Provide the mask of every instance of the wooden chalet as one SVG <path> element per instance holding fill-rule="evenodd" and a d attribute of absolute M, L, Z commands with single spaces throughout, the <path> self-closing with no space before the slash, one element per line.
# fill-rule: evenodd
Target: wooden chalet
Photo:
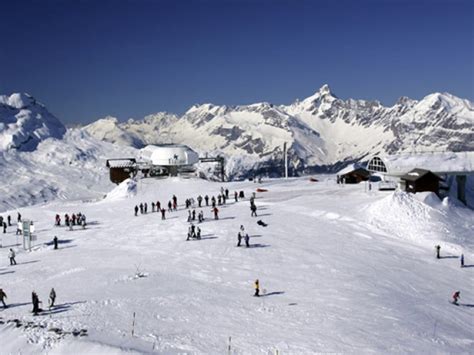
<path fill-rule="evenodd" d="M 400 177 L 402 187 L 405 186 L 405 191 L 415 193 L 417 192 L 430 191 L 434 192 L 438 194 L 439 190 L 440 181 L 443 180 L 442 178 L 432 172 L 428 170 L 415 168 L 406 174 Z"/>

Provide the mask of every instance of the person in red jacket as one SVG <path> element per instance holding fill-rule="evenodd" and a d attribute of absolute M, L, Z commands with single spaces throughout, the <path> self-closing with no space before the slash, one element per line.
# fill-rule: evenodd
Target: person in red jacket
<path fill-rule="evenodd" d="M 452 303 L 456 305 L 458 305 L 458 300 L 460 297 L 460 291 L 456 291 L 455 293 L 454 291 L 453 297 L 452 295 L 453 299 Z"/>

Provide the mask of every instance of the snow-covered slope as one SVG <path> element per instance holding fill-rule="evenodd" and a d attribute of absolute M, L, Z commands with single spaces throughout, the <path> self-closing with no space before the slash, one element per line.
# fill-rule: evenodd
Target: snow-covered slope
<path fill-rule="evenodd" d="M 63 124 L 47 110 L 45 106 L 38 102 L 31 95 L 15 93 L 10 96 L 0 95 L 0 152 L 7 150 L 13 149 L 21 151 L 33 151 L 40 142 L 50 137 L 57 138 L 61 138 L 64 134 L 66 130 Z"/>
<path fill-rule="evenodd" d="M 49 138 L 39 143 L 35 151 L 27 152 L 15 150 L 0 152 L 0 170 L 2 174 L 2 184 L 0 184 L 0 211 L 50 201 L 56 199 L 92 199 L 101 197 L 115 185 L 110 182 L 108 170 L 105 165 L 106 159 L 127 156 L 133 156 L 137 154 L 136 149 L 125 146 L 116 146 L 110 143 L 99 141 L 91 137 L 82 130 L 69 129 L 62 139 Z"/>
<path fill-rule="evenodd" d="M 183 206 L 185 198 L 219 194 L 221 184 L 195 179 L 143 179 L 136 185 L 126 183 L 112 191 L 106 200 L 85 203 L 64 201 L 20 209 L 23 217 L 35 221 L 37 239 L 30 253 L 16 246 L 15 228 L 9 228 L 6 235 L 0 234 L 4 248 L 0 248 L 0 258 L 5 266 L 9 247 L 16 248 L 18 265 L 0 267 L 1 286 L 8 295 L 9 308 L 0 312 L 0 352 L 28 354 L 92 354 L 115 353 L 198 354 L 303 354 L 326 353 L 374 354 L 431 353 L 470 354 L 474 346 L 474 270 L 473 211 L 423 193 L 419 199 L 404 193 L 364 192 L 364 185 L 337 185 L 333 176 L 317 176 L 317 183 L 304 179 L 270 180 L 258 186 L 269 190 L 257 194 L 258 218 L 250 217 L 248 197 L 258 185 L 250 182 L 232 182 L 221 185 L 231 191 L 245 191 L 246 199 L 220 206 L 220 220 L 213 220 L 210 208 L 203 208 L 206 221 L 198 225 L 202 230 L 202 240 L 186 241 L 188 211 Z M 157 212 L 134 216 L 133 207 L 141 202 L 168 201 L 175 193 L 180 207 L 163 221 Z M 89 225 L 85 230 L 53 226 L 54 215 L 80 212 L 86 214 Z M 31 314 L 31 293 L 34 289 L 38 294 L 46 311 L 36 317 Z M 235 247 L 240 224 L 250 236 L 251 248 Z M 47 297 L 52 286 L 57 292 L 57 307 L 47 310 Z M 454 290 L 461 290 L 460 306 L 453 306 L 449 301 Z M 262 297 L 253 297 L 253 281 L 259 278 Z M 75 338 L 71 333 L 86 328 L 88 336 Z M 59 250 L 53 250 L 51 240 L 55 234 L 59 239 Z M 441 244 L 441 259 L 435 259 L 435 244 Z M 467 268 L 460 268 L 459 256 L 463 252 Z M 267 223 L 267 228 L 256 225 L 259 218 Z"/>
<path fill-rule="evenodd" d="M 107 126 L 98 121 L 91 126 L 100 126 L 100 135 L 88 126 L 87 131 L 99 139 L 129 144 L 130 139 L 123 139 L 123 135 L 131 135 L 139 140 L 141 145 L 155 143 L 183 143 L 204 154 L 223 154 L 228 159 L 227 172 L 230 177 L 241 177 L 261 174 L 280 175 L 282 171 L 282 147 L 284 142 L 288 143 L 291 169 L 300 172 L 336 168 L 347 162 L 363 160 L 376 153 L 393 153 L 405 151 L 451 151 L 474 150 L 474 107 L 472 103 L 446 93 L 431 94 L 419 101 L 401 97 L 393 107 L 385 107 L 376 101 L 354 100 L 341 100 L 334 95 L 328 86 L 324 85 L 312 96 L 287 106 L 276 106 L 267 102 L 240 106 L 219 106 L 207 104 L 193 106 L 181 117 L 164 113 L 148 116 L 143 120 L 134 120 L 124 123 L 107 120 Z"/>

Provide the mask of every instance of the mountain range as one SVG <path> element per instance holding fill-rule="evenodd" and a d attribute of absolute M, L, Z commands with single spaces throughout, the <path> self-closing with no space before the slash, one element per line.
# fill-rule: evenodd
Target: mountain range
<path fill-rule="evenodd" d="M 283 144 L 287 142 L 291 175 L 335 171 L 352 162 L 367 160 L 372 154 L 417 151 L 474 151 L 474 104 L 468 100 L 459 98 L 448 93 L 433 93 L 418 101 L 403 97 L 390 107 L 383 106 L 380 102 L 339 98 L 325 85 L 308 98 L 288 105 L 277 105 L 265 102 L 246 105 L 232 106 L 207 104 L 193 105 L 183 116 L 162 112 L 150 115 L 141 119 L 122 122 L 113 117 L 105 117 L 85 126 L 66 129 L 63 123 L 48 111 L 46 107 L 29 94 L 0 95 L 0 167 L 4 183 L 0 187 L 0 209 L 24 205 L 59 198 L 81 197 L 92 198 L 101 196 L 114 186 L 109 182 L 105 162 L 107 158 L 138 157 L 137 149 L 149 144 L 172 143 L 186 144 L 203 156 L 223 155 L 226 159 L 226 174 L 229 179 L 240 179 L 256 175 L 281 176 L 283 172 Z M 203 164 L 198 168 L 203 176 L 212 177 L 214 166 Z M 84 195 L 70 194 L 70 184 L 81 184 Z"/>

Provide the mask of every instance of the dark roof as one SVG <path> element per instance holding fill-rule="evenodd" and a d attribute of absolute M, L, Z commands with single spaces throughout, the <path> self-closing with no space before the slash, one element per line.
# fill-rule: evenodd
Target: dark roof
<path fill-rule="evenodd" d="M 416 168 L 406 174 L 400 177 L 401 180 L 412 181 L 416 181 L 423 177 L 428 175 L 432 175 L 433 176 L 439 180 L 443 180 L 442 178 L 432 172 L 428 170 Z"/>

